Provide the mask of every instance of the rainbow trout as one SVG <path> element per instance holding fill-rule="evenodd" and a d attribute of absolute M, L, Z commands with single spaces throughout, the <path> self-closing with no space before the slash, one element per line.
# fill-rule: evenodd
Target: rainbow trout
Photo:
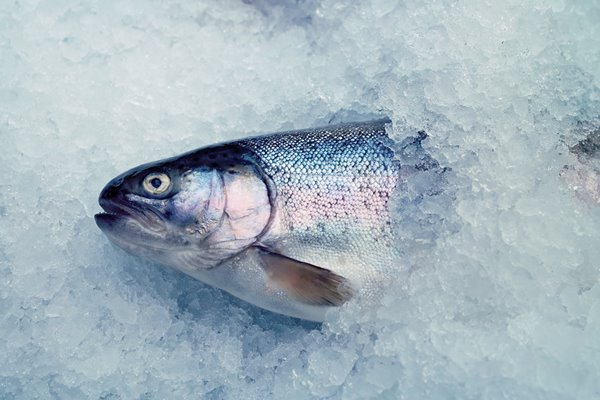
<path fill-rule="evenodd" d="M 113 179 L 101 192 L 99 202 L 105 212 L 95 215 L 96 223 L 112 242 L 126 251 L 175 268 L 199 280 L 222 289 L 250 303 L 275 312 L 309 320 L 322 321 L 326 311 L 355 298 L 368 302 L 377 298 L 398 267 L 392 262 L 396 255 L 390 219 L 390 198 L 403 178 L 404 169 L 396 159 L 384 126 L 391 121 L 382 120 L 279 133 L 249 138 L 199 149 L 171 158 L 138 166 Z"/>

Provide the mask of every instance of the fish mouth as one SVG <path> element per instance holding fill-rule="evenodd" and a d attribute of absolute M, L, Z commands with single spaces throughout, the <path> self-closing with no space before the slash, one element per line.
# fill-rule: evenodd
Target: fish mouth
<path fill-rule="evenodd" d="M 167 233 L 167 228 L 164 222 L 153 213 L 145 212 L 139 207 L 130 206 L 114 201 L 103 199 L 99 201 L 102 207 L 104 212 L 98 213 L 94 216 L 96 224 L 110 241 L 127 252 L 155 260 L 162 254 L 170 249 L 169 245 L 166 241 Z"/>
<path fill-rule="evenodd" d="M 165 224 L 163 218 L 156 212 L 146 208 L 142 208 L 133 204 L 125 204 L 121 202 L 104 198 L 100 198 L 99 203 L 104 212 L 98 213 L 94 215 L 95 221 L 98 227 L 104 232 L 112 231 L 118 225 L 122 225 L 126 223 L 134 223 L 144 230 L 157 233 L 165 231 Z"/>
<path fill-rule="evenodd" d="M 102 198 L 99 199 L 99 203 L 102 208 L 104 212 L 98 213 L 94 216 L 97 223 L 102 223 L 115 222 L 122 219 L 129 218 L 135 218 L 135 215 L 139 212 L 135 212 L 133 208 L 125 206 L 117 202 Z M 102 229 L 102 226 L 98 226 Z"/>

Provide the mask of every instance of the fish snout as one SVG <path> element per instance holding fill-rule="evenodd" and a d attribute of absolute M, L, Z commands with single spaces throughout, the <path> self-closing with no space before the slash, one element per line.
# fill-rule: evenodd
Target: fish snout
<path fill-rule="evenodd" d="M 121 195 L 121 186 L 123 182 L 123 178 L 117 178 L 110 181 L 102 190 L 99 196 L 98 200 L 100 204 L 104 209 L 103 203 L 116 201 Z"/>
<path fill-rule="evenodd" d="M 109 239 L 113 240 L 115 235 L 125 231 L 126 224 L 136 215 L 134 209 L 129 203 L 126 198 L 126 194 L 123 188 L 123 179 L 119 177 L 112 180 L 103 188 L 98 198 L 98 202 L 101 207 L 103 212 L 98 213 L 94 215 L 96 224 L 103 232 L 109 236 Z"/>
<path fill-rule="evenodd" d="M 102 190 L 98 198 L 98 202 L 104 212 L 95 215 L 95 219 L 98 226 L 103 230 L 103 228 L 114 223 L 118 216 L 128 214 L 123 206 L 124 195 L 121 187 L 123 180 L 118 178 L 109 182 Z"/>

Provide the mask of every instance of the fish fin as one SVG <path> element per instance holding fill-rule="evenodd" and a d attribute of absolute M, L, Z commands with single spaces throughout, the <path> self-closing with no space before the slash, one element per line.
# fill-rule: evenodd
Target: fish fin
<path fill-rule="evenodd" d="M 286 256 L 272 252 L 262 247 L 258 247 L 258 252 L 263 268 L 273 283 L 279 288 L 284 290 L 292 297 L 303 303 L 312 305 L 339 306 L 348 301 L 353 296 L 353 291 L 347 279 L 328 270 L 308 263 L 302 262 Z"/>

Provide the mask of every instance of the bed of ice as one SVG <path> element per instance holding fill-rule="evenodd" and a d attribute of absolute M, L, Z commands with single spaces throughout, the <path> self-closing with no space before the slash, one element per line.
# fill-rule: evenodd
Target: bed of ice
<path fill-rule="evenodd" d="M 0 398 L 123 399 L 203 398 L 256 399 L 272 398 L 515 399 L 591 399 L 600 397 L 600 209 L 574 194 L 559 174 L 564 166 L 574 162 L 568 148 L 584 137 L 579 127 L 597 123 L 600 112 L 600 4 L 597 0 L 421 1 L 322 2 L 297 0 L 282 4 L 274 0 L 240 1 L 43 1 L 0 1 L 0 165 Z M 391 116 L 397 139 L 424 128 L 430 135 L 423 145 L 441 164 L 450 167 L 444 192 L 419 199 L 419 190 L 432 182 L 413 182 L 397 212 L 398 246 L 402 246 L 404 268 L 378 308 L 363 311 L 349 305 L 320 325 L 271 314 L 172 271 L 142 261 L 111 246 L 93 222 L 99 190 L 113 176 L 134 165 L 245 134 L 308 127 L 371 113 Z"/>

